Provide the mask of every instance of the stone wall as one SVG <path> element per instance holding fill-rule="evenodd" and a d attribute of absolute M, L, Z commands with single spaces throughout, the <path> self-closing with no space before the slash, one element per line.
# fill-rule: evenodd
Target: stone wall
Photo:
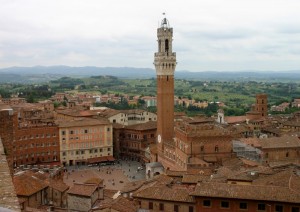
<path fill-rule="evenodd" d="M 4 150 L 1 139 L 0 137 L 0 177 L 1 175 L 0 182 L 0 207 L 6 208 L 10 209 L 14 211 L 20 211 L 18 199 L 16 195 L 9 168 L 7 162 L 6 157 L 4 153 Z"/>
<path fill-rule="evenodd" d="M 84 212 L 85 211 L 89 211 L 91 208 L 92 207 L 91 202 L 91 198 L 89 197 L 85 197 L 76 195 L 72 195 L 68 194 L 68 207 L 69 211 L 80 211 Z"/>

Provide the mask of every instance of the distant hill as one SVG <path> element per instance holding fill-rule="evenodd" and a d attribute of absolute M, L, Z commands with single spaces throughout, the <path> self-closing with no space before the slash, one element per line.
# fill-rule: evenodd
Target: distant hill
<path fill-rule="evenodd" d="M 66 76 L 73 77 L 84 77 L 106 75 L 115 76 L 120 78 L 141 79 L 156 77 L 156 73 L 154 69 L 146 68 L 120 67 L 97 67 L 91 66 L 81 67 L 59 66 L 36 66 L 34 67 L 13 67 L 0 69 L 0 83 L 7 82 L 29 83 L 46 82 Z M 201 72 L 179 71 L 175 71 L 175 77 L 178 79 L 213 80 L 236 81 L 249 81 L 254 80 L 279 81 L 283 80 L 294 81 L 300 81 L 300 71 L 294 71 L 275 72 L 269 71 L 248 71 L 234 72 L 226 71 L 222 72 L 210 71 Z"/>

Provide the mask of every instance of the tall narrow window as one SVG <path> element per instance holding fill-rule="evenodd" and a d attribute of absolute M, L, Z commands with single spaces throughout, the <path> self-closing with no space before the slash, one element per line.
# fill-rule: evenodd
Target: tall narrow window
<path fill-rule="evenodd" d="M 164 204 L 162 203 L 160 203 L 159 206 L 160 211 L 164 211 Z"/>
<path fill-rule="evenodd" d="M 161 52 L 161 40 L 159 40 L 159 45 L 158 43 L 159 47 L 159 52 Z"/>
<path fill-rule="evenodd" d="M 165 41 L 165 52 L 168 52 L 169 50 L 169 42 L 167 38 Z"/>
<path fill-rule="evenodd" d="M 149 202 L 149 209 L 153 209 L 153 202 Z"/>

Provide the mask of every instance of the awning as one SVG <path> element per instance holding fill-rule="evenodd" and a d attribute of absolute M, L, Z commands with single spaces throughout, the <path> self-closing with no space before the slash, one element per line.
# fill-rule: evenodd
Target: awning
<path fill-rule="evenodd" d="M 115 158 L 112 156 L 106 156 L 108 162 L 109 161 L 115 161 Z"/>
<path fill-rule="evenodd" d="M 88 163 L 92 164 L 94 163 L 98 163 L 110 161 L 115 161 L 115 158 L 112 156 L 103 156 L 101 157 L 91 158 L 87 159 Z"/>
<path fill-rule="evenodd" d="M 86 160 L 84 159 L 78 159 L 80 160 L 75 160 L 75 162 L 86 162 Z"/>

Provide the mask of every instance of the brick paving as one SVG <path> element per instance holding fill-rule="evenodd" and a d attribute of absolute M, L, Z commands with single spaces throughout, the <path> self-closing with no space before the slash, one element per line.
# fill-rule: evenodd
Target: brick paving
<path fill-rule="evenodd" d="M 100 166 L 100 170 L 98 166 L 89 167 L 87 166 L 72 167 L 68 167 L 68 171 L 64 175 L 64 181 L 67 185 L 72 186 L 74 182 L 82 183 L 89 179 L 94 177 L 99 178 L 104 180 L 104 184 L 107 189 L 121 190 L 125 184 L 129 182 L 138 180 L 145 179 L 145 170 L 136 171 L 142 165 L 138 162 L 134 161 L 121 161 L 120 164 L 105 166 Z"/>

